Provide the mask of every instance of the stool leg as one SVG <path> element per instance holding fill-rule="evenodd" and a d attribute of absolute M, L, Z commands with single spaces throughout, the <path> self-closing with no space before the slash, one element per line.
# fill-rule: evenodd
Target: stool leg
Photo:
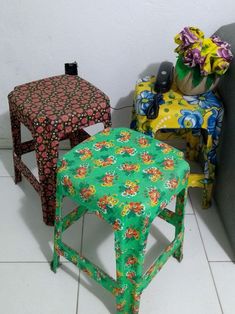
<path fill-rule="evenodd" d="M 187 142 L 186 149 L 186 158 L 187 158 L 191 161 L 195 161 L 198 159 L 199 151 L 200 134 L 193 134 L 191 130 L 186 132 L 186 144 Z"/>
<path fill-rule="evenodd" d="M 104 122 L 103 120 L 104 129 L 108 128 L 112 126 L 111 118 L 111 114 L 109 111 L 108 117 Z"/>
<path fill-rule="evenodd" d="M 13 144 L 13 160 L 14 166 L 15 182 L 16 184 L 22 181 L 22 178 L 21 171 L 17 168 L 15 159 L 14 158 L 14 154 L 18 156 L 17 157 L 21 158 L 21 124 L 14 112 L 11 109 L 10 111 L 10 115 L 11 125 Z"/>
<path fill-rule="evenodd" d="M 59 247 L 59 243 L 61 242 L 62 238 L 62 198 L 61 192 L 58 187 L 56 194 L 56 210 L 55 215 L 54 234 L 54 247 L 53 260 L 51 264 L 51 267 L 52 271 L 56 273 L 56 271 L 59 266 L 60 262 Z"/>
<path fill-rule="evenodd" d="M 178 223 L 175 229 L 175 238 L 178 237 L 179 237 L 179 243 L 180 241 L 179 247 L 174 253 L 173 255 L 180 263 L 183 258 L 183 250 L 184 230 L 184 219 L 185 209 L 187 198 L 187 189 L 183 189 L 177 196 L 176 202 L 176 206 L 175 213 L 178 215 L 179 219 Z"/>
<path fill-rule="evenodd" d="M 75 132 L 71 133 L 71 135 L 69 137 L 71 148 L 75 147 L 76 146 L 80 143 L 84 141 L 85 140 L 91 136 L 85 131 L 86 130 L 80 129 Z"/>
<path fill-rule="evenodd" d="M 150 226 L 144 226 L 144 224 L 135 229 L 128 227 L 125 231 L 121 230 L 115 232 L 115 240 L 116 262 L 117 284 L 118 288 L 116 290 L 116 305 L 117 313 L 128 314 L 139 314 L 139 309 L 141 293 L 138 289 L 138 285 L 142 278 L 144 258 L 145 249 Z M 134 235 L 132 239 L 129 237 L 132 231 Z"/>
<path fill-rule="evenodd" d="M 56 204 L 55 200 L 56 190 L 56 171 L 58 156 L 59 140 L 55 138 L 55 135 L 51 134 L 43 134 L 43 143 L 37 144 L 37 138 L 35 138 L 35 148 L 38 167 L 40 186 L 41 184 L 41 196 L 42 204 L 43 218 L 44 222 L 48 225 L 54 225 L 55 210 Z M 48 143 L 48 138 L 50 139 Z M 41 148 L 43 144 L 43 149 Z"/>
<path fill-rule="evenodd" d="M 203 196 L 202 207 L 205 209 L 210 207 L 211 205 L 213 186 L 215 175 L 215 166 L 211 161 L 212 157 L 215 161 L 216 151 L 211 150 L 213 149 L 212 136 L 208 134 L 207 144 L 204 148 L 204 158 L 205 162 L 204 171 L 205 182 L 204 185 Z"/>

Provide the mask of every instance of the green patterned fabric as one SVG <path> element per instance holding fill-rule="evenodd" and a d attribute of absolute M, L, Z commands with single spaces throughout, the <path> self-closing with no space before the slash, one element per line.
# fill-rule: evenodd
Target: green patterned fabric
<path fill-rule="evenodd" d="M 184 230 L 183 221 L 189 171 L 189 167 L 181 152 L 164 143 L 132 130 L 125 128 L 107 129 L 88 139 L 63 156 L 58 164 L 57 181 L 57 203 L 55 227 L 53 270 L 56 271 L 59 264 L 59 256 L 63 256 L 72 262 L 110 291 L 116 296 L 118 313 L 138 313 L 140 294 L 172 254 L 180 261 L 182 257 L 182 247 Z M 68 228 L 71 224 L 82 216 L 86 212 L 93 212 L 113 226 L 115 237 L 116 267 L 116 280 L 107 275 L 103 271 L 63 243 L 61 239 L 62 232 Z M 144 253 L 151 224 L 157 216 L 176 226 L 175 239 L 148 270 L 144 275 L 143 273 Z M 68 197 L 74 200 L 80 206 L 62 219 L 61 215 L 62 199 Z M 177 195 L 175 214 L 166 208 L 167 204 Z"/>

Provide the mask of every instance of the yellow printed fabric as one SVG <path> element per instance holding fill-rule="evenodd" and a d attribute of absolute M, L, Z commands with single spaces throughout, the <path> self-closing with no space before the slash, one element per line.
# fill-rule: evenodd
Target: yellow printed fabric
<path fill-rule="evenodd" d="M 138 81 L 135 89 L 134 100 L 134 112 L 132 124 L 133 128 L 141 132 L 153 135 L 157 130 L 167 128 L 203 128 L 207 130 L 209 134 L 216 136 L 214 132 L 218 133 L 220 130 L 220 125 L 222 121 L 222 104 L 212 91 L 198 96 L 189 96 L 183 95 L 173 84 L 172 89 L 158 97 L 159 111 L 158 118 L 151 120 L 146 118 L 147 107 L 148 108 L 154 99 L 156 93 L 153 90 L 154 84 L 156 80 L 156 76 L 151 76 Z"/>
<path fill-rule="evenodd" d="M 214 35 L 208 38 L 204 38 L 204 33 L 199 29 L 195 27 L 185 27 L 180 33 L 175 36 L 175 43 L 179 45 L 175 50 L 182 59 L 184 64 L 191 68 L 198 66 L 200 70 L 201 75 L 206 76 L 212 74 L 218 75 L 222 75 L 226 72 L 233 57 L 230 44 L 226 42 L 221 40 L 218 36 Z"/>
<path fill-rule="evenodd" d="M 183 95 L 177 88 L 175 84 L 173 84 L 172 89 L 166 93 L 157 95 L 154 90 L 154 84 L 156 80 L 155 76 L 149 76 L 139 80 L 136 85 L 134 96 L 134 103 L 132 120 L 131 124 L 131 128 L 143 133 L 150 135 L 152 137 L 156 137 L 156 133 L 160 130 L 167 129 L 178 129 L 178 131 L 188 130 L 192 130 L 190 143 L 197 142 L 202 129 L 207 130 L 206 142 L 202 148 L 205 159 L 204 176 L 198 184 L 193 181 L 192 185 L 201 187 L 205 184 L 213 182 L 214 178 L 214 173 L 216 162 L 216 149 L 218 145 L 223 116 L 223 107 L 221 102 L 215 94 L 211 91 L 200 95 L 192 96 Z M 148 119 L 146 115 L 148 108 L 156 99 L 159 106 L 159 112 L 156 119 Z"/>

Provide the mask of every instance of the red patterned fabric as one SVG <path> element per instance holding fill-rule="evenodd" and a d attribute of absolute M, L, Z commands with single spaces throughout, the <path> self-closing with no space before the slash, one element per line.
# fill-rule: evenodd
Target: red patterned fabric
<path fill-rule="evenodd" d="M 43 219 L 46 224 L 53 225 L 54 221 L 55 205 L 55 180 L 56 165 L 58 157 L 58 151 L 59 141 L 64 139 L 69 138 L 72 147 L 89 137 L 89 134 L 85 132 L 82 128 L 98 123 L 103 123 L 105 128 L 111 126 L 110 106 L 109 99 L 104 93 L 90 83 L 77 76 L 61 75 L 33 82 L 18 86 L 9 94 L 9 104 L 13 142 L 15 177 L 15 183 L 21 181 L 21 173 L 28 178 L 35 188 L 37 184 L 32 179 L 25 167 L 22 166 L 21 155 L 35 149 L 38 167 L 41 190 L 40 192 L 42 201 Z M 20 123 L 22 123 L 32 132 L 33 140 L 25 143 L 21 143 L 21 138 Z"/>

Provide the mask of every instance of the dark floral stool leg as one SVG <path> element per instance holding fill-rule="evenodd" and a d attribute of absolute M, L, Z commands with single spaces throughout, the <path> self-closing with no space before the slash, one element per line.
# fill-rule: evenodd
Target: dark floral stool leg
<path fill-rule="evenodd" d="M 104 129 L 109 128 L 112 126 L 111 118 L 111 114 L 109 113 L 108 117 L 104 122 L 103 120 Z"/>
<path fill-rule="evenodd" d="M 150 228 L 149 222 L 148 220 L 148 225 L 145 227 L 143 222 L 142 227 L 134 228 L 130 227 L 119 231 L 115 231 L 115 242 L 116 260 L 116 264 L 117 288 L 114 294 L 116 297 L 116 307 L 117 313 L 128 314 L 138 314 L 139 312 L 140 299 L 142 291 L 140 291 L 139 286 L 142 280 L 143 268 L 145 253 L 145 249 Z M 138 230 L 142 230 L 141 232 Z"/>
<path fill-rule="evenodd" d="M 85 131 L 86 130 L 80 129 L 75 132 L 71 133 L 71 135 L 69 136 L 71 148 L 75 147 L 76 146 L 80 143 L 84 141 L 85 140 L 91 136 Z"/>
<path fill-rule="evenodd" d="M 22 181 L 22 176 L 20 170 L 19 171 L 16 165 L 16 161 L 14 157 L 14 155 L 21 159 L 21 124 L 13 110 L 10 110 L 10 115 L 11 125 L 13 144 L 13 158 L 14 166 L 15 182 L 16 184 L 21 181 Z"/>
<path fill-rule="evenodd" d="M 45 132 L 40 135 L 40 141 L 38 144 L 38 138 L 35 138 L 35 149 L 39 175 L 39 180 L 41 188 L 41 198 L 42 204 L 43 218 L 44 222 L 48 225 L 54 225 L 55 210 L 56 204 L 55 206 L 56 184 L 56 172 L 58 156 L 59 152 L 58 153 L 59 145 L 59 140 L 57 139 L 55 134 L 50 134 Z"/>
<path fill-rule="evenodd" d="M 177 216 L 177 222 L 175 228 L 175 239 L 177 239 L 178 238 L 180 242 L 179 248 L 174 252 L 173 256 L 180 262 L 182 261 L 183 257 L 183 250 L 184 230 L 184 221 L 185 209 L 187 197 L 187 190 L 183 189 L 177 196 L 175 210 L 175 212 Z"/>

